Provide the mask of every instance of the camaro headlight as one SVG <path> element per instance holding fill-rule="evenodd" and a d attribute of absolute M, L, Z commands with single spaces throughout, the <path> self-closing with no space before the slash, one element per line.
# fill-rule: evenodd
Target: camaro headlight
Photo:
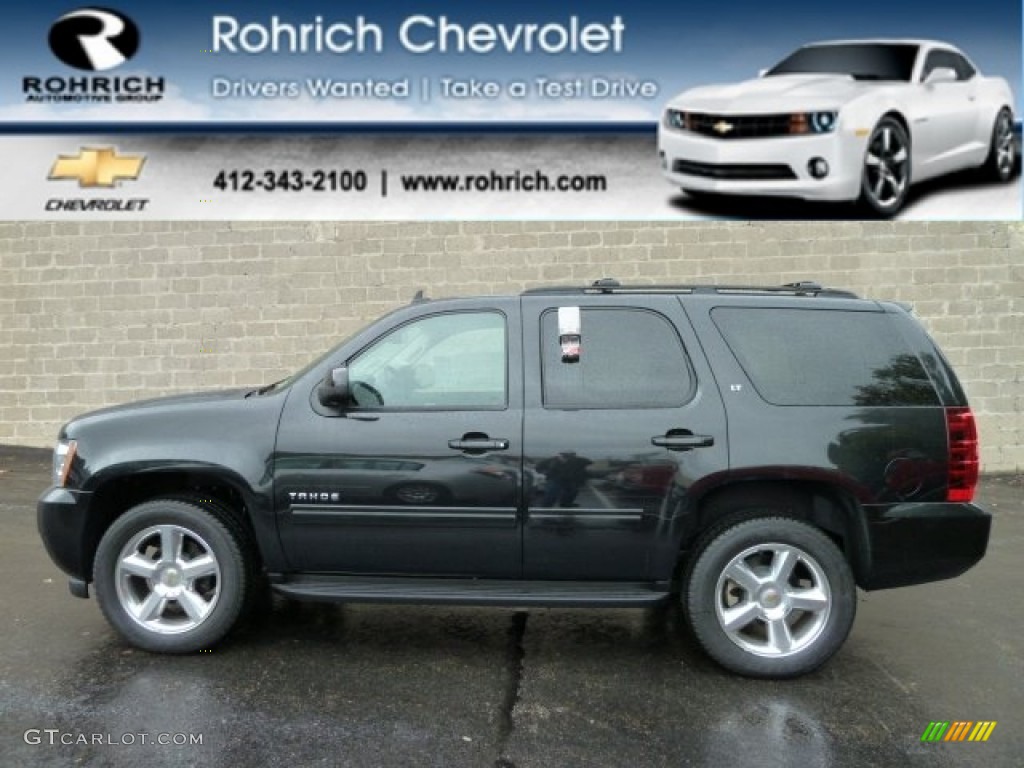
<path fill-rule="evenodd" d="M 678 130 L 687 130 L 687 114 L 681 110 L 673 109 L 667 109 L 664 118 L 666 126 Z"/>
<path fill-rule="evenodd" d="M 838 122 L 838 114 L 834 111 L 816 111 L 818 112 L 794 113 L 790 115 L 789 130 L 790 134 L 823 134 L 833 132 Z"/>
<path fill-rule="evenodd" d="M 66 484 L 77 449 L 77 442 L 73 440 L 59 440 L 53 453 L 53 483 L 58 486 L 62 487 Z"/>

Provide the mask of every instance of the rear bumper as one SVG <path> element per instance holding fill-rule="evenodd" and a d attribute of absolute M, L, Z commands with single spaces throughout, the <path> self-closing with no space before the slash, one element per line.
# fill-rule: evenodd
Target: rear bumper
<path fill-rule="evenodd" d="M 52 487 L 43 494 L 37 504 L 37 519 L 39 531 L 47 552 L 55 564 L 75 580 L 91 581 L 91 569 L 85 558 L 87 537 L 88 508 L 92 493 L 56 487 Z"/>
<path fill-rule="evenodd" d="M 865 515 L 868 556 L 858 580 L 859 586 L 868 590 L 904 586 L 952 578 L 962 574 L 980 561 L 986 552 L 991 526 L 991 515 L 978 505 L 966 503 L 908 503 L 865 508 Z"/>

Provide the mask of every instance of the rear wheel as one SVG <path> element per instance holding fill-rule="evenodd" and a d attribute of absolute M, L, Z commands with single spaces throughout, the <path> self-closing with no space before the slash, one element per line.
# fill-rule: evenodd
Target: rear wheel
<path fill-rule="evenodd" d="M 98 547 L 94 569 L 96 595 L 102 611 L 113 627 L 133 645 L 152 652 L 184 653 L 211 647 L 229 631 L 242 611 L 251 580 L 243 553 L 244 541 L 212 513 L 190 502 L 164 499 L 144 503 L 126 512 L 107 530 Z"/>
<path fill-rule="evenodd" d="M 1012 116 L 1009 110 L 1004 108 L 998 115 L 993 126 L 989 153 L 982 170 L 986 178 L 999 182 L 1006 182 L 1012 177 L 1016 164 L 1016 147 L 1013 132 Z"/>
<path fill-rule="evenodd" d="M 697 639 L 711 657 L 730 670 L 747 676 L 781 678 L 807 674 L 828 660 L 843 644 L 852 626 L 856 608 L 856 590 L 850 567 L 836 545 L 819 530 L 798 520 L 783 518 L 759 518 L 737 523 L 711 538 L 696 554 L 696 560 L 687 577 L 683 592 L 689 622 Z"/>
<path fill-rule="evenodd" d="M 895 215 L 904 204 L 911 184 L 911 167 L 910 138 L 901 123 L 892 117 L 883 117 L 872 131 L 865 152 L 862 174 L 860 202 L 871 214 L 888 218 Z"/>

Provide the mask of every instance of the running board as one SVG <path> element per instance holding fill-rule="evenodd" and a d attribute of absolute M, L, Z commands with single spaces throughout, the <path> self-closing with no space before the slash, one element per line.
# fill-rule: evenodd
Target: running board
<path fill-rule="evenodd" d="M 323 576 L 297 576 L 272 584 L 274 591 L 287 598 L 303 601 L 426 604 L 451 604 L 497 606 L 558 606 L 641 607 L 661 603 L 670 598 L 669 585 L 646 582 L 605 582 L 527 581 L 447 578 Z"/>

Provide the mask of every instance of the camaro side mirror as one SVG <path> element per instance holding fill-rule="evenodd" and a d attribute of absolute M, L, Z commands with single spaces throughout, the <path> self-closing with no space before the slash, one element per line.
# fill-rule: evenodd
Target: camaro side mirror
<path fill-rule="evenodd" d="M 333 369 L 318 386 L 317 393 L 320 404 L 328 408 L 342 408 L 350 401 L 350 390 L 348 370 L 344 365 Z"/>
<path fill-rule="evenodd" d="M 937 67 L 930 72 L 926 77 L 924 82 L 928 85 L 932 85 L 940 83 L 949 83 L 957 81 L 957 75 L 955 69 L 948 67 Z"/>

